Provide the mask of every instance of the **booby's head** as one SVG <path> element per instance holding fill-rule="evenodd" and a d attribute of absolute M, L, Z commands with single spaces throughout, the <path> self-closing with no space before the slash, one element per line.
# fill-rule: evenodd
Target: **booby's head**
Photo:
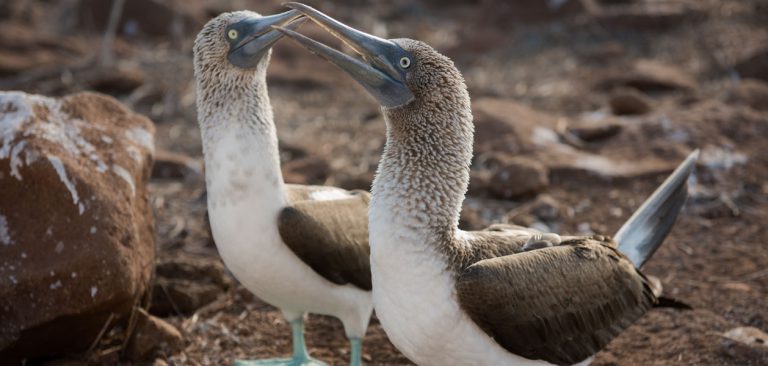
<path fill-rule="evenodd" d="M 362 56 L 362 60 L 347 55 L 289 29 L 275 27 L 312 52 L 326 59 L 344 70 L 366 89 L 386 111 L 403 107 L 412 103 L 433 102 L 455 103 L 457 107 L 469 109 L 469 101 L 463 78 L 451 60 L 441 54 L 425 43 L 409 39 L 383 39 L 352 28 L 308 6 L 298 3 L 288 3 L 287 6 L 299 11 L 348 45 L 356 52 Z"/>
<path fill-rule="evenodd" d="M 296 9 L 279 14 L 266 16 L 250 11 L 240 11 L 223 13 L 209 21 L 198 34 L 194 46 L 194 55 L 195 73 L 198 78 L 226 78 L 231 75 L 248 75 L 265 70 L 269 60 L 271 46 L 281 38 L 283 34 L 273 29 L 272 26 L 285 26 L 294 30 L 303 20 L 292 21 L 302 16 Z"/>

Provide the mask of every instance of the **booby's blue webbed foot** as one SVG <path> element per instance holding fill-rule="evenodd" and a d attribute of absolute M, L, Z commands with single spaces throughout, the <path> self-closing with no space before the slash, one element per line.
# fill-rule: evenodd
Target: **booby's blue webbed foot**
<path fill-rule="evenodd" d="M 328 365 L 309 356 L 304 340 L 304 335 L 303 318 L 299 317 L 298 319 L 291 321 L 292 335 L 292 342 L 293 353 L 291 358 L 280 358 L 257 360 L 236 360 L 232 366 L 328 366 Z"/>

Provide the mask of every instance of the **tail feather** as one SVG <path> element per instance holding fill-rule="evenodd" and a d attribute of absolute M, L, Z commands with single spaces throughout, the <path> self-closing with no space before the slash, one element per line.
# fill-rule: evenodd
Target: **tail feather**
<path fill-rule="evenodd" d="M 694 168 L 699 155 L 698 149 L 689 154 L 686 159 L 641 206 L 619 230 L 614 237 L 619 244 L 619 250 L 624 254 L 639 268 L 650 258 L 666 237 L 674 224 L 677 217 L 687 198 L 687 181 Z"/>

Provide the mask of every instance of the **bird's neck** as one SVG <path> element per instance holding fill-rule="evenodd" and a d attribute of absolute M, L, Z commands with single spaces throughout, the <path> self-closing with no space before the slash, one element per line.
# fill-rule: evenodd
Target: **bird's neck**
<path fill-rule="evenodd" d="M 460 211 L 469 180 L 469 170 L 472 154 L 473 126 L 468 94 L 460 93 L 457 103 L 447 105 L 439 98 L 418 100 L 398 109 L 385 109 L 384 113 L 387 124 L 387 141 L 373 186 L 373 200 L 371 204 L 371 222 L 381 223 L 384 227 L 407 231 L 420 237 L 438 241 L 438 245 L 450 245 L 457 230 Z"/>
<path fill-rule="evenodd" d="M 264 75 L 255 74 L 252 80 L 221 81 L 221 85 L 202 85 L 198 82 L 198 110 L 204 151 L 209 207 L 223 207 L 256 203 L 260 206 L 256 209 L 276 213 L 285 203 L 285 188 L 280 168 L 278 144 L 271 106 Z"/>

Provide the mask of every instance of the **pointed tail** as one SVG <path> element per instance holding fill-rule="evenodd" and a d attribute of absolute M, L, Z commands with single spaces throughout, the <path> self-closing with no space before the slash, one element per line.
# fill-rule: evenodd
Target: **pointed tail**
<path fill-rule="evenodd" d="M 694 168 L 699 155 L 698 149 L 689 154 L 686 159 L 642 205 L 618 231 L 613 238 L 619 243 L 619 250 L 624 254 L 639 268 L 650 258 L 663 241 L 671 229 L 677 217 L 687 198 L 687 181 Z"/>

